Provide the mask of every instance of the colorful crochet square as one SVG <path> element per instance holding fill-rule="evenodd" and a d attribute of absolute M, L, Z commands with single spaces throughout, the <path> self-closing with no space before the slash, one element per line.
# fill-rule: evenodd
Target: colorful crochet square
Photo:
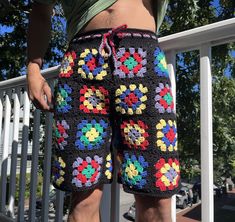
<path fill-rule="evenodd" d="M 177 187 L 178 187 L 180 176 L 179 163 L 177 159 L 174 159 L 170 158 L 167 163 L 162 157 L 155 165 L 157 172 L 155 175 L 156 177 L 156 187 L 160 189 L 161 191 L 172 190 Z"/>
<path fill-rule="evenodd" d="M 72 100 L 70 96 L 70 95 L 72 92 L 72 88 L 67 84 L 59 84 L 58 89 L 57 96 L 56 98 L 57 104 L 56 108 L 58 112 L 67 113 L 72 109 L 70 103 Z"/>
<path fill-rule="evenodd" d="M 56 141 L 56 142 L 59 146 L 61 150 L 64 150 L 64 148 L 68 143 L 66 139 L 68 138 L 68 136 L 67 132 L 69 128 L 69 126 L 66 121 L 67 120 L 63 120 L 61 121 L 57 121 L 56 124 L 54 122 L 53 127 L 53 135 Z"/>
<path fill-rule="evenodd" d="M 174 105 L 172 93 L 170 88 L 168 84 L 159 83 L 159 84 L 156 88 L 155 104 L 155 108 L 160 112 L 158 113 L 163 113 L 167 112 L 168 113 L 172 113 L 174 108 Z"/>
<path fill-rule="evenodd" d="M 147 99 L 146 93 L 148 92 L 148 89 L 141 84 L 140 83 L 137 87 L 135 84 L 132 84 L 128 86 L 128 87 L 124 85 L 120 85 L 120 87 L 116 90 L 115 94 L 116 98 L 115 101 L 116 107 L 116 111 L 121 113 L 123 114 L 127 114 L 131 115 L 136 114 L 142 114 L 142 111 L 146 109 L 146 104 L 144 103 Z"/>
<path fill-rule="evenodd" d="M 65 173 L 63 169 L 64 169 L 66 165 L 62 158 L 60 157 L 55 156 L 53 157 L 52 168 L 52 179 L 58 187 L 59 186 L 60 186 L 63 181 L 64 181 L 64 177 L 63 177 Z"/>
<path fill-rule="evenodd" d="M 89 156 L 84 159 L 83 159 L 79 157 L 76 159 L 72 166 L 74 170 L 73 171 L 72 173 L 74 178 L 72 179 L 72 183 L 77 187 L 84 187 L 82 186 L 88 187 L 92 186 L 92 185 L 97 183 L 101 173 L 101 165 L 103 162 L 103 158 L 98 156 L 99 155 L 95 155 L 94 158 L 89 157 Z"/>
<path fill-rule="evenodd" d="M 169 77 L 168 69 L 167 68 L 167 64 L 164 52 L 163 52 L 159 47 L 155 49 L 154 54 L 155 60 L 154 58 L 155 71 L 158 76 L 165 77 Z"/>
<path fill-rule="evenodd" d="M 69 78 L 73 73 L 74 59 L 76 59 L 76 54 L 73 50 L 72 52 L 68 52 L 65 54 L 61 64 L 59 77 L 62 77 Z"/>
<path fill-rule="evenodd" d="M 116 68 L 113 74 L 118 76 L 121 78 L 127 78 L 125 77 L 132 78 L 136 76 L 139 77 L 144 77 L 144 75 L 146 72 L 146 68 L 145 66 L 147 62 L 146 57 L 146 51 L 145 51 L 141 48 L 136 49 L 134 48 L 124 49 L 126 48 L 119 48 L 117 52 L 117 60 L 115 66 L 117 67 Z"/>
<path fill-rule="evenodd" d="M 129 148 L 133 148 L 137 149 L 146 150 L 149 144 L 149 141 L 146 139 L 150 136 L 149 135 L 147 131 L 148 127 L 144 122 L 139 120 L 140 121 L 135 122 L 132 120 L 128 120 L 130 121 L 124 121 L 121 125 L 121 132 L 124 139 L 124 143 L 127 144 Z"/>
<path fill-rule="evenodd" d="M 90 150 L 99 149 L 105 142 L 105 138 L 107 137 L 107 133 L 108 123 L 104 120 L 100 119 L 102 120 L 97 121 L 94 119 L 90 120 L 92 121 L 84 120 L 82 120 L 77 126 L 78 132 L 77 130 L 75 145 L 78 150 Z"/>
<path fill-rule="evenodd" d="M 108 63 L 106 61 L 103 57 L 99 54 L 97 49 L 85 49 L 80 55 L 80 59 L 78 62 L 78 66 L 79 66 L 78 70 L 78 74 L 81 74 L 81 77 L 85 79 L 87 79 L 94 80 L 92 79 L 98 80 L 102 80 L 107 74 Z"/>
<path fill-rule="evenodd" d="M 103 87 L 96 88 L 93 86 L 92 86 L 88 88 L 85 84 L 80 90 L 80 96 L 81 94 L 80 100 L 81 104 L 80 105 L 80 110 L 82 110 L 86 113 L 96 113 L 107 114 L 109 109 L 109 103 L 108 94 L 109 96 L 108 90 L 107 90 Z"/>
<path fill-rule="evenodd" d="M 156 144 L 159 149 L 164 152 L 169 151 L 171 152 L 175 150 L 176 152 L 177 148 L 177 131 L 176 122 L 171 120 L 165 121 L 167 120 L 161 119 L 157 125 L 156 126 L 157 132 L 156 134 L 157 140 Z"/>
<path fill-rule="evenodd" d="M 124 155 L 124 159 L 122 165 L 121 172 L 122 180 L 123 183 L 136 188 L 143 188 L 146 183 L 147 183 L 146 179 L 147 175 L 147 171 L 146 169 L 148 166 L 148 161 L 147 163 L 142 155 L 139 155 L 137 158 L 134 154 L 130 156 L 128 155 L 130 154 L 126 153 Z"/>
<path fill-rule="evenodd" d="M 106 160 L 106 166 L 105 164 L 106 169 L 105 174 L 107 178 L 107 179 L 111 179 L 112 177 L 112 173 L 113 169 L 112 162 L 111 153 L 107 155 Z"/>

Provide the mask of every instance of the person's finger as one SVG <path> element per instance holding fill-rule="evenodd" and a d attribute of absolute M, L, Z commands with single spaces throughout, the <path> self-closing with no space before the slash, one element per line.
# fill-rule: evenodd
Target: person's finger
<path fill-rule="evenodd" d="M 32 102 L 36 108 L 41 110 L 42 111 L 48 111 L 54 113 L 54 109 L 53 109 L 49 107 L 48 109 L 48 106 L 46 107 L 42 105 L 41 104 L 41 103 L 36 100 L 32 100 Z"/>
<path fill-rule="evenodd" d="M 43 90 L 47 98 L 47 101 L 50 105 L 52 102 L 52 96 L 51 89 L 47 82 L 45 82 L 43 86 Z"/>
<path fill-rule="evenodd" d="M 48 111 L 50 108 L 46 101 L 45 94 L 42 94 L 39 101 L 40 104 L 44 110 Z"/>

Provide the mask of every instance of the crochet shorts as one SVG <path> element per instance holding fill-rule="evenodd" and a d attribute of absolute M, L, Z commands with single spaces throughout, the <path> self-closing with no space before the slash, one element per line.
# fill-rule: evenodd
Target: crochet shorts
<path fill-rule="evenodd" d="M 55 110 L 53 128 L 52 173 L 52 183 L 58 189 L 66 191 L 81 191 L 93 189 L 103 184 L 111 183 L 114 176 L 118 176 L 118 181 L 123 184 L 125 192 L 161 197 L 169 197 L 178 192 L 180 185 L 180 174 L 177 147 L 177 133 L 176 116 L 168 71 L 164 53 L 159 46 L 155 33 L 146 30 L 130 29 L 116 30 L 101 29 L 76 35 L 69 45 L 68 49 L 64 55 L 54 92 L 55 102 Z M 112 175 L 115 166 L 119 175 Z"/>

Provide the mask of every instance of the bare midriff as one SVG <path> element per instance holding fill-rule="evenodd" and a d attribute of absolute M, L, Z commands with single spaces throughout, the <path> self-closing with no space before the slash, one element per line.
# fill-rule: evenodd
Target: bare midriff
<path fill-rule="evenodd" d="M 91 30 L 103 28 L 114 28 L 119 26 L 123 24 L 126 24 L 128 28 L 133 28 L 149 30 L 155 32 L 156 30 L 156 26 L 152 11 L 152 5 L 151 0 L 119 0 L 107 9 L 103 11 L 97 15 L 85 26 L 81 32 L 89 31 Z"/>

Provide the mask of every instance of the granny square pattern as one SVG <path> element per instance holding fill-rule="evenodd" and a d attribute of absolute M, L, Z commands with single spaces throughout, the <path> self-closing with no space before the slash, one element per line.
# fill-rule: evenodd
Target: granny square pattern
<path fill-rule="evenodd" d="M 96 113 L 107 114 L 109 109 L 109 101 L 108 94 L 109 96 L 108 90 L 101 86 L 97 88 L 93 86 L 88 87 L 87 85 L 83 85 L 83 86 L 80 90 L 80 110 L 84 111 L 86 113 Z"/>
<path fill-rule="evenodd" d="M 172 113 L 174 108 L 174 105 L 172 93 L 170 88 L 169 84 L 167 84 L 159 83 L 155 91 L 156 91 L 155 102 L 155 107 L 159 112 L 160 113 Z"/>
<path fill-rule="evenodd" d="M 148 88 L 144 86 L 141 84 L 136 85 L 134 84 L 130 84 L 129 86 L 121 85 L 119 87 L 116 91 L 115 94 L 116 98 L 115 101 L 116 107 L 116 111 L 122 114 L 127 114 L 131 115 L 136 114 L 142 114 L 142 113 L 144 109 L 145 111 L 146 107 L 145 101 L 146 103 L 147 99 L 146 93 L 148 92 Z"/>
<path fill-rule="evenodd" d="M 129 148 L 139 149 L 144 150 L 146 150 L 149 144 L 149 143 L 148 139 L 149 135 L 147 131 L 148 127 L 144 122 L 140 120 L 136 122 L 132 120 L 128 120 L 130 121 L 123 121 L 121 125 L 121 132 L 122 136 L 124 139 L 124 143 L 128 145 Z"/>
<path fill-rule="evenodd" d="M 162 191 L 172 190 L 177 187 L 178 187 L 179 183 L 180 175 L 179 162 L 177 159 L 173 158 L 168 159 L 168 161 L 164 160 L 166 159 L 161 158 L 155 165 L 155 168 L 157 171 L 155 175 L 156 177 L 156 187 L 158 188 Z"/>
<path fill-rule="evenodd" d="M 63 157 L 58 157 L 54 155 L 53 157 L 52 168 L 52 179 L 58 187 L 59 186 L 64 182 L 64 177 L 63 177 L 65 173 L 64 169 L 66 165 L 62 158 Z"/>
<path fill-rule="evenodd" d="M 67 113 L 72 109 L 71 104 L 72 99 L 70 95 L 71 95 L 72 91 L 72 89 L 69 85 L 65 83 L 66 84 L 59 84 L 57 94 L 56 101 L 57 103 L 56 110 L 61 113 Z"/>
<path fill-rule="evenodd" d="M 59 77 L 62 78 L 68 78 L 74 73 L 73 69 L 74 63 L 74 59 L 76 59 L 76 54 L 73 50 L 72 52 L 68 52 L 65 54 L 63 59 L 61 63 L 60 72 Z"/>
<path fill-rule="evenodd" d="M 61 150 L 64 150 L 65 146 L 68 144 L 67 140 L 69 136 L 68 137 L 68 132 L 67 132 L 69 128 L 69 126 L 67 122 L 65 121 L 67 120 L 63 120 L 61 121 L 57 120 L 56 123 L 54 121 L 53 126 L 53 137 Z"/>
<path fill-rule="evenodd" d="M 143 77 L 146 72 L 146 62 L 147 64 L 146 55 L 146 51 L 141 48 L 136 49 L 134 48 L 119 48 L 117 52 L 117 55 L 116 68 L 114 72 L 114 75 L 118 76 L 121 78 Z"/>
<path fill-rule="evenodd" d="M 177 144 L 177 132 L 175 104 L 171 89 L 171 82 L 167 67 L 166 57 L 159 45 L 158 36 L 151 31 L 128 28 L 125 24 L 111 29 L 99 29 L 77 33 L 70 41 L 61 63 L 61 67 L 56 80 L 53 101 L 54 106 L 53 139 L 52 171 L 53 185 L 60 190 L 71 192 L 81 192 L 96 189 L 101 185 L 111 183 L 113 178 L 117 177 L 125 192 L 159 198 L 169 198 L 178 193 L 181 186 Z"/>
<path fill-rule="evenodd" d="M 154 52 L 154 67 L 155 65 L 154 69 L 156 74 L 161 77 L 167 77 L 167 78 L 169 77 L 169 73 L 167 68 L 167 64 L 164 52 L 158 47 L 157 47 Z"/>
<path fill-rule="evenodd" d="M 113 169 L 112 162 L 111 153 L 109 153 L 106 157 L 106 166 L 105 164 L 106 169 L 105 174 L 107 178 L 107 179 L 111 179 L 112 177 L 112 173 Z"/>
<path fill-rule="evenodd" d="M 142 188 L 146 185 L 147 181 L 146 182 L 147 173 L 148 161 L 147 163 L 142 155 L 137 156 L 133 154 L 131 155 L 130 155 L 127 153 L 124 154 L 124 159 L 122 165 L 121 173 L 122 179 L 124 184 L 138 188 Z"/>
<path fill-rule="evenodd" d="M 98 156 L 99 155 L 95 155 L 93 158 L 89 156 L 88 156 L 85 158 L 77 157 L 72 166 L 73 168 L 73 173 L 72 171 L 73 176 L 72 183 L 77 187 L 89 187 L 97 183 L 100 176 L 101 169 L 101 165 L 103 162 L 103 158 Z"/>
<path fill-rule="evenodd" d="M 99 54 L 98 50 L 93 48 L 91 49 L 86 49 L 80 54 L 78 64 L 78 74 L 80 74 L 82 78 L 86 79 L 95 80 L 103 80 L 106 75 L 107 77 L 107 72 L 108 64 L 103 56 Z"/>
<path fill-rule="evenodd" d="M 108 123 L 104 120 L 103 119 L 99 120 L 91 119 L 93 120 L 88 120 L 84 119 L 79 122 L 77 126 L 77 130 L 76 137 L 75 145 L 78 150 L 90 150 L 99 149 L 105 142 L 105 138 L 107 137 L 107 133 Z"/>
<path fill-rule="evenodd" d="M 169 119 L 168 121 L 161 119 L 157 125 L 156 126 L 157 131 L 156 134 L 157 139 L 156 144 L 159 149 L 164 152 L 168 151 L 172 152 L 177 150 L 177 133 L 176 122 L 175 120 L 173 121 Z"/>

